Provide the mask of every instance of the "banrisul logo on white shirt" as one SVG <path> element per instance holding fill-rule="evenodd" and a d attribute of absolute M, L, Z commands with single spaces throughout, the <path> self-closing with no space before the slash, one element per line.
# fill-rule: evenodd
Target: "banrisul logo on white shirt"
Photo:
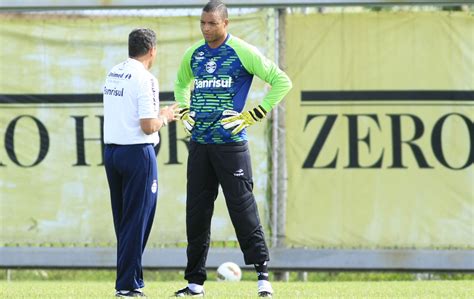
<path fill-rule="evenodd" d="M 232 77 L 228 77 L 227 79 L 222 78 L 218 79 L 217 77 L 213 77 L 212 79 L 203 80 L 199 79 L 195 79 L 194 82 L 194 87 L 195 89 L 208 88 L 229 88 L 233 85 Z"/>
<path fill-rule="evenodd" d="M 104 95 L 108 95 L 113 96 L 123 97 L 124 92 L 124 88 L 118 89 L 114 87 L 113 89 L 111 88 L 107 88 L 107 86 L 104 86 L 104 90 L 103 91 Z"/>

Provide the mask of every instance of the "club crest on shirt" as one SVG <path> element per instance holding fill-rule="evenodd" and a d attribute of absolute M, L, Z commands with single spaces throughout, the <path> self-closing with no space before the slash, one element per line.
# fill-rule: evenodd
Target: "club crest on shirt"
<path fill-rule="evenodd" d="M 215 61 L 213 60 L 208 61 L 205 65 L 206 71 L 209 73 L 214 73 L 217 67 L 217 65 Z"/>
<path fill-rule="evenodd" d="M 151 185 L 151 190 L 153 194 L 157 192 L 158 185 L 157 184 L 157 180 L 153 180 L 152 187 Z"/>

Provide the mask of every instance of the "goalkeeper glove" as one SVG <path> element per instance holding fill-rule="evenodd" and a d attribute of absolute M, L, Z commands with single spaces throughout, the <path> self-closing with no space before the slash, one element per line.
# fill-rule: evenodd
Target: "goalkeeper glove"
<path fill-rule="evenodd" d="M 257 122 L 262 120 L 266 115 L 266 110 L 260 105 L 251 110 L 241 113 L 231 110 L 226 110 L 222 113 L 225 118 L 221 119 L 221 123 L 225 129 L 232 129 L 233 127 L 232 134 L 234 135 L 240 132 L 245 128 L 256 123 Z"/>
<path fill-rule="evenodd" d="M 195 111 L 189 111 L 189 110 L 188 106 L 187 108 L 184 108 L 179 111 L 179 118 L 182 120 L 184 127 L 185 132 L 189 135 L 191 135 L 191 131 L 193 130 L 195 123 L 194 116 L 195 118 Z"/>

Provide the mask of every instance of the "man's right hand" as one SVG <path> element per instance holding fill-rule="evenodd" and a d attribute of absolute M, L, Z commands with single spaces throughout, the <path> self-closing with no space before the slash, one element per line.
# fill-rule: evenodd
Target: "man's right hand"
<path fill-rule="evenodd" d="M 188 107 L 181 109 L 179 112 L 179 117 L 182 121 L 184 126 L 184 129 L 187 134 L 187 135 L 191 135 L 191 133 L 194 127 L 195 123 L 194 116 L 195 118 L 195 113 L 194 111 L 190 111 L 189 107 Z"/>
<path fill-rule="evenodd" d="M 174 121 L 178 118 L 176 116 L 178 109 L 178 105 L 176 102 L 175 104 L 161 108 L 160 107 L 159 117 L 161 117 L 164 121 L 164 126 L 165 126 L 170 122 Z"/>

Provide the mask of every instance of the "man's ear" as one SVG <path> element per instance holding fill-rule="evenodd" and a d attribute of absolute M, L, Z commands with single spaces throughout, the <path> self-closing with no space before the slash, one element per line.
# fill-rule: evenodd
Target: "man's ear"
<path fill-rule="evenodd" d="M 148 55 L 149 54 L 151 56 L 156 55 L 157 49 L 157 47 L 152 47 L 149 51 Z"/>

